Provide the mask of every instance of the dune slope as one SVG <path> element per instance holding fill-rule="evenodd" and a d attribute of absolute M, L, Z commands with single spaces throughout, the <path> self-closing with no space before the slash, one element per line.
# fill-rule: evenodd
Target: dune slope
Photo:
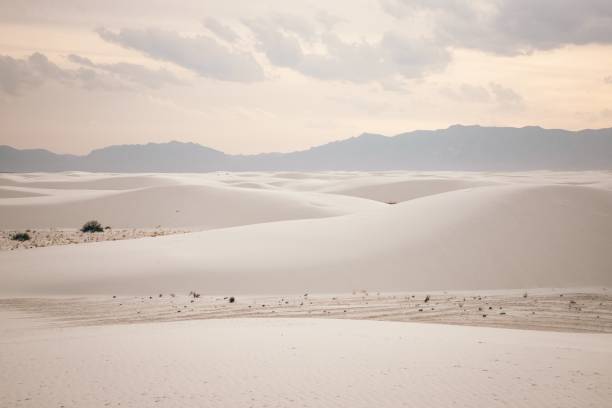
<path fill-rule="evenodd" d="M 0 229 L 49 228 L 79 228 L 86 220 L 97 219 L 105 225 L 119 228 L 190 227 L 208 229 L 282 220 L 333 216 L 350 212 L 353 205 L 362 208 L 374 205 L 351 197 L 338 198 L 312 194 L 309 201 L 290 192 L 203 185 L 169 185 L 127 190 L 112 191 L 88 190 L 75 193 L 70 190 L 60 191 L 51 196 L 6 200 L 0 203 L 1 218 Z"/>
<path fill-rule="evenodd" d="M 479 181 L 458 180 L 446 179 L 417 179 L 398 181 L 387 181 L 378 179 L 376 182 L 366 183 L 362 185 L 348 188 L 340 188 L 329 190 L 329 192 L 345 195 L 364 198 L 389 203 L 398 203 L 422 197 L 446 192 L 490 185 L 494 183 Z"/>
<path fill-rule="evenodd" d="M 205 293 L 299 293 L 304 291 L 345 292 L 355 289 L 386 290 L 475 289 L 612 285 L 612 253 L 609 249 L 609 238 L 612 234 L 612 192 L 580 186 L 516 186 L 486 187 L 438 194 L 375 210 L 331 218 L 278 222 L 131 241 L 99 243 L 0 253 L 0 290 L 2 294 L 15 293 L 151 293 L 197 289 Z"/>

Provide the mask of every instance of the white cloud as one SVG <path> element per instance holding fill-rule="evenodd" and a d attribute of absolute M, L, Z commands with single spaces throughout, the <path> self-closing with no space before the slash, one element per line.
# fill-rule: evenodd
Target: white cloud
<path fill-rule="evenodd" d="M 495 82 L 491 82 L 486 86 L 463 83 L 456 87 L 445 86 L 440 89 L 441 93 L 450 99 L 458 102 L 462 102 L 482 104 L 495 104 L 497 107 L 505 109 L 521 109 L 524 105 L 524 100 L 522 96 L 512 89 Z"/>
<path fill-rule="evenodd" d="M 219 38 L 223 40 L 231 43 L 239 39 L 239 35 L 230 27 L 222 23 L 218 20 L 212 17 L 208 17 L 204 19 L 203 24 L 206 28 Z"/>
<path fill-rule="evenodd" d="M 224 46 L 211 37 L 202 35 L 191 37 L 182 36 L 176 32 L 152 28 L 143 30 L 129 29 L 123 29 L 116 33 L 101 27 L 97 32 L 101 38 L 109 42 L 142 52 L 152 58 L 170 62 L 193 71 L 202 76 L 225 81 L 246 82 L 253 82 L 263 80 L 264 76 L 262 69 L 251 54 Z"/>
<path fill-rule="evenodd" d="M 497 83 L 493 82 L 488 85 L 497 102 L 500 106 L 510 108 L 522 108 L 524 104 L 524 101 L 522 96 L 512 89 L 503 86 Z"/>
<path fill-rule="evenodd" d="M 103 71 L 115 75 L 120 79 L 130 82 L 143 85 L 153 89 L 157 89 L 166 84 L 180 84 L 181 82 L 176 76 L 166 69 L 161 69 L 153 70 L 141 65 L 123 62 L 108 64 L 97 64 L 86 58 L 72 54 L 67 57 L 71 62 L 91 68 Z"/>
<path fill-rule="evenodd" d="M 24 59 L 16 59 L 10 56 L 0 56 L 0 90 L 11 95 L 17 95 L 25 89 L 29 89 L 37 87 L 48 81 L 55 81 L 65 83 L 79 83 L 82 85 L 91 86 L 96 79 L 95 72 L 89 69 L 83 69 L 71 70 L 61 68 L 52 62 L 44 55 L 40 53 L 35 53 Z"/>
<path fill-rule="evenodd" d="M 304 75 L 323 80 L 340 80 L 358 83 L 373 81 L 387 81 L 391 78 L 398 75 L 405 78 L 418 78 L 428 72 L 443 69 L 450 60 L 450 55 L 444 47 L 440 47 L 425 38 L 417 38 L 406 36 L 398 32 L 386 32 L 380 40 L 371 42 L 363 40 L 356 42 L 346 41 L 333 32 L 325 29 L 319 31 L 306 23 L 298 24 L 299 18 L 288 19 L 285 15 L 282 25 L 277 24 L 275 20 L 262 19 L 246 21 L 245 24 L 251 29 L 257 41 L 258 49 L 264 53 L 273 65 L 292 69 Z M 308 49 L 318 51 L 305 51 Z"/>
<path fill-rule="evenodd" d="M 446 87 L 441 89 L 441 93 L 453 100 L 463 102 L 479 103 L 490 102 L 492 97 L 488 88 L 478 85 L 474 85 L 463 83 L 458 88 Z"/>
<path fill-rule="evenodd" d="M 569 0 L 459 0 L 380 0 L 383 10 L 400 19 L 429 19 L 436 39 L 442 44 L 458 47 L 478 49 L 489 52 L 512 55 L 557 48 L 569 44 L 587 44 L 591 43 L 612 44 L 612 3 L 608 0 L 585 0 L 581 1 Z"/>

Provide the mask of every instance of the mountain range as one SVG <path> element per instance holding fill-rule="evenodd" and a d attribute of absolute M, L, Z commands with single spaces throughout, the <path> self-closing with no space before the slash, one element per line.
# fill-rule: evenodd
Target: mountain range
<path fill-rule="evenodd" d="M 230 155 L 198 144 L 177 142 L 139 145 L 116 145 L 95 150 L 84 156 L 58 154 L 42 149 L 16 149 L 9 146 L 0 146 L 0 172 L 44 172 L 72 171 L 107 172 L 198 172 L 221 171 L 262 171 L 387 170 L 502 170 L 509 171 L 532 170 L 583 170 L 612 169 L 612 128 L 593 130 L 570 131 L 532 126 L 520 128 L 471 126 L 454 125 L 446 129 L 412 131 L 391 137 L 366 133 L 359 136 L 314 147 L 307 150 L 285 153 L 268 153 L 252 155 Z"/>

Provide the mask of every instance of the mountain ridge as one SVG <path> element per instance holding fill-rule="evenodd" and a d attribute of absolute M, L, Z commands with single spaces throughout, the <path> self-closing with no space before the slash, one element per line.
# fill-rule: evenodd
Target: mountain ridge
<path fill-rule="evenodd" d="M 0 145 L 0 172 L 68 171 L 115 172 L 198 172 L 221 171 L 275 171 L 290 170 L 299 171 L 350 170 L 569 170 L 591 170 L 612 169 L 612 128 L 572 131 L 529 126 L 519 128 L 505 127 L 485 127 L 477 125 L 453 125 L 445 129 L 411 131 L 392 136 L 369 133 L 316 146 L 303 150 L 285 153 L 276 152 L 247 155 L 231 155 L 215 149 L 192 142 L 177 142 L 113 145 L 93 150 L 86 155 L 59 154 L 43 149 L 18 149 L 5 145 Z"/>

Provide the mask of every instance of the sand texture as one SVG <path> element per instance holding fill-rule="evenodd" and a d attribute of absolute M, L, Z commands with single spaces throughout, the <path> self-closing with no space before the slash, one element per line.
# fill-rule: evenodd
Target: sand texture
<path fill-rule="evenodd" d="M 387 172 L 144 174 L 0 174 L 0 407 L 424 407 L 608 407 L 612 399 L 612 268 L 612 172 L 548 172 L 515 173 Z M 77 229 L 91 218 L 113 227 L 100 233 L 82 234 Z M 9 238 L 14 232 L 29 230 L 33 239 L 19 244 Z"/>
<path fill-rule="evenodd" d="M 214 320 L 61 328 L 51 328 L 31 320 L 16 320 L 20 326 L 13 328 L 2 320 L 2 351 L 0 355 L 0 407 L 136 407 L 354 407 L 417 407 L 428 405 L 439 407 L 606 407 L 612 398 L 612 349 L 609 335 L 548 332 L 390 322 L 306 319 L 223 319 Z"/>

